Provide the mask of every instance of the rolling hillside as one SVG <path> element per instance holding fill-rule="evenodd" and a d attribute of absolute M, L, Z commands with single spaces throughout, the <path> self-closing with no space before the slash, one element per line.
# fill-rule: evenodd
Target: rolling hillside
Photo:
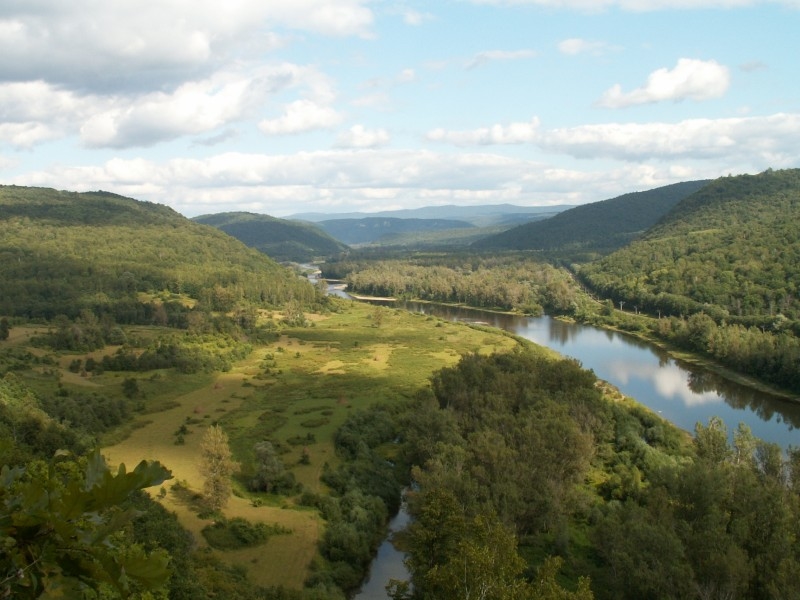
<path fill-rule="evenodd" d="M 582 275 L 595 287 L 610 296 L 677 314 L 685 314 L 701 310 L 726 319 L 744 318 L 747 322 L 772 321 L 779 315 L 791 321 L 800 319 L 800 184 L 800 168 L 717 179 L 680 203 L 654 227 L 631 245 L 581 269 Z"/>
<path fill-rule="evenodd" d="M 83 308 L 111 314 L 121 323 L 144 319 L 138 293 L 156 293 L 164 291 L 199 301 L 209 308 L 228 309 L 240 302 L 282 306 L 289 298 L 313 298 L 313 290 L 284 267 L 219 230 L 192 222 L 166 206 L 143 202 L 104 192 L 76 193 L 44 188 L 0 186 L 0 314 L 50 319 L 59 314 L 75 317 Z"/>
<path fill-rule="evenodd" d="M 278 261 L 287 261 L 304 262 L 337 254 L 347 249 L 345 245 L 339 242 L 316 226 L 305 223 L 280 219 L 265 215 L 243 212 L 228 212 L 194 217 L 194 221 L 203 224 L 213 226 L 238 239 L 247 245 L 260 251 Z"/>
<path fill-rule="evenodd" d="M 475 228 L 468 222 L 449 219 L 429 219 L 369 217 L 358 219 L 333 219 L 319 222 L 318 225 L 331 236 L 349 245 L 369 244 L 378 242 L 405 234 L 418 234 L 424 232 L 443 232 L 453 230 L 462 230 Z"/>
<path fill-rule="evenodd" d="M 477 227 L 485 227 L 501 224 L 506 225 L 512 223 L 520 224 L 532 220 L 546 218 L 573 207 L 569 205 L 541 206 L 522 206 L 507 204 L 463 206 L 453 205 L 436 206 L 376 212 L 371 213 L 361 212 L 334 214 L 328 213 L 304 213 L 292 215 L 287 218 L 292 219 L 317 222 L 339 219 L 391 218 L 398 219 L 443 219 L 465 221 Z"/>
<path fill-rule="evenodd" d="M 472 247 L 479 250 L 535 250 L 595 253 L 606 253 L 623 246 L 652 226 L 681 200 L 704 186 L 708 181 L 689 181 L 662 187 L 647 191 L 630 193 L 611 199 L 571 208 L 546 220 L 527 223 L 475 242 Z"/>

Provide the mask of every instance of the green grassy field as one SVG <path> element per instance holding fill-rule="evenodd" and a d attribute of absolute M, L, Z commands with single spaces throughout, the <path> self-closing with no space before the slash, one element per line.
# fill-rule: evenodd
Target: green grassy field
<path fill-rule="evenodd" d="M 463 353 L 511 350 L 518 342 L 507 335 L 382 307 L 378 319 L 374 307 L 343 301 L 341 311 L 325 315 L 309 315 L 310 326 L 283 330 L 275 343 L 256 347 L 248 359 L 238 362 L 230 372 L 195 376 L 166 373 L 138 375 L 149 406 L 170 406 L 165 410 L 141 415 L 139 422 L 126 430 L 128 437 L 103 449 L 110 464 L 134 465 L 143 459 L 159 460 L 174 472 L 160 501 L 175 513 L 201 546 L 206 543 L 199 531 L 211 521 L 198 517 L 198 497 L 204 484 L 198 468 L 199 444 L 205 427 L 218 422 L 228 434 L 235 458 L 246 465 L 252 458 L 253 444 L 268 439 L 285 450 L 281 460 L 307 490 L 325 493 L 319 477 L 324 464 L 337 465 L 332 436 L 350 412 L 378 402 L 395 402 L 415 394 L 436 370 L 456 363 Z M 324 524 L 316 512 L 296 505 L 293 498 L 250 493 L 237 481 L 234 495 L 223 512 L 227 518 L 243 517 L 251 521 L 278 524 L 291 530 L 292 534 L 273 536 L 263 546 L 233 551 L 214 551 L 226 561 L 247 567 L 250 579 L 257 584 L 300 588 L 308 574 Z M 108 373 L 91 380 L 92 385 L 117 389 L 121 384 L 121 375 Z M 184 425 L 183 444 L 176 444 L 176 433 Z M 309 458 L 308 465 L 299 462 L 305 450 Z M 153 489 L 154 498 L 162 495 L 160 489 Z M 70 357 L 62 357 L 59 364 L 67 364 Z M 171 489 L 179 481 L 180 494 Z"/>

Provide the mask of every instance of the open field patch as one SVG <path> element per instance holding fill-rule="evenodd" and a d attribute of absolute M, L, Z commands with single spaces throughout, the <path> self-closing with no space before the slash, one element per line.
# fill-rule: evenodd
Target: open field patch
<path fill-rule="evenodd" d="M 103 450 L 112 466 L 124 461 L 130 468 L 143 459 L 158 460 L 173 471 L 174 479 L 150 493 L 167 508 L 176 513 L 182 525 L 193 534 L 198 546 L 206 546 L 201 531 L 211 521 L 201 517 L 203 480 L 199 470 L 199 445 L 206 428 L 217 422 L 228 435 L 234 458 L 241 464 L 240 474 L 234 477 L 234 494 L 222 512 L 227 519 L 238 517 L 290 529 L 290 534 L 272 536 L 262 545 L 234 550 L 212 550 L 225 561 L 245 567 L 253 583 L 299 589 L 308 575 L 325 523 L 317 512 L 296 504 L 302 490 L 324 495 L 329 492 L 319 478 L 324 469 L 337 467 L 341 460 L 334 451 L 334 435 L 352 412 L 379 403 L 393 403 L 412 397 L 437 369 L 454 364 L 462 354 L 512 348 L 518 342 L 507 336 L 426 319 L 401 311 L 385 310 L 379 326 L 374 325 L 371 306 L 346 305 L 342 311 L 309 321 L 314 325 L 285 329 L 275 342 L 257 345 L 249 357 L 234 364 L 230 373 L 198 376 L 194 386 L 191 379 L 180 379 L 180 393 L 171 394 L 165 410 L 148 414 L 141 426 L 131 431 L 129 437 Z M 277 495 L 250 491 L 247 486 L 254 468 L 256 443 L 270 441 L 297 487 L 295 493 Z M 171 385 L 169 372 L 151 379 L 149 375 L 136 375 L 148 395 L 156 396 L 157 387 Z M 105 374 L 101 378 L 115 384 L 121 380 Z"/>

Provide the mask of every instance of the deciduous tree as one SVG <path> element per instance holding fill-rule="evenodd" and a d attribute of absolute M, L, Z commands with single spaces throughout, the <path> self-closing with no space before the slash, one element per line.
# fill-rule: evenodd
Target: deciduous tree
<path fill-rule="evenodd" d="M 238 464 L 233 460 L 227 435 L 217 424 L 207 429 L 201 442 L 201 457 L 200 470 L 205 479 L 204 486 L 204 493 L 206 501 L 211 509 L 215 511 L 225 507 L 231 494 L 231 477 L 238 469 Z"/>

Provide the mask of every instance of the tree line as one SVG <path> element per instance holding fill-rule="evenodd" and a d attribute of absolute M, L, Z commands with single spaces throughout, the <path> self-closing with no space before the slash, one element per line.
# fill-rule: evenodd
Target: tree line
<path fill-rule="evenodd" d="M 394 598 L 465 598 L 482 588 L 490 598 L 768 598 L 795 597 L 800 591 L 800 549 L 797 545 L 800 510 L 800 450 L 792 448 L 784 455 L 779 446 L 756 439 L 745 425 L 738 426 L 731 444 L 726 426 L 718 418 L 697 426 L 693 440 L 645 409 L 605 395 L 592 376 L 570 360 L 555 361 L 524 352 L 515 354 L 465 357 L 457 366 L 435 375 L 431 394 L 421 396 L 400 427 L 404 456 L 411 469 L 414 491 L 409 494 L 409 508 L 414 519 L 406 537 L 413 587 L 396 582 Z M 541 578 L 536 569 L 552 569 L 561 566 L 562 595 L 535 595 L 531 588 Z"/>
<path fill-rule="evenodd" d="M 467 254 L 417 254 L 410 258 L 346 261 L 323 265 L 323 276 L 331 278 L 343 278 L 347 284 L 347 290 L 360 294 L 422 300 L 447 303 L 459 303 L 482 308 L 519 311 L 528 314 L 540 314 L 544 309 L 561 313 L 569 310 L 575 299 L 576 291 L 570 284 L 570 277 L 566 272 L 544 262 L 520 255 L 486 256 Z"/>

